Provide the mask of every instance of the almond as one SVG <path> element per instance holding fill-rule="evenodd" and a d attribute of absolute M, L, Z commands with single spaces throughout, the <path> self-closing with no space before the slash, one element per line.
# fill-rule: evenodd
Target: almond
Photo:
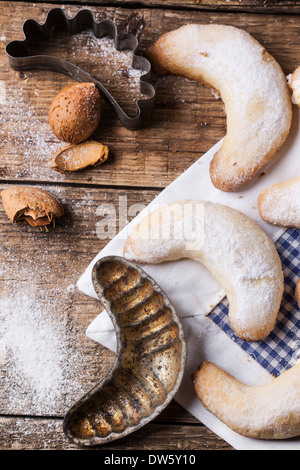
<path fill-rule="evenodd" d="M 108 152 L 108 147 L 96 141 L 91 140 L 75 145 L 70 144 L 63 147 L 56 152 L 50 162 L 50 166 L 55 170 L 64 173 L 70 171 L 78 171 L 90 166 L 96 166 L 101 164 L 107 160 L 109 151 Z"/>
<path fill-rule="evenodd" d="M 56 219 L 64 215 L 64 210 L 59 200 L 50 193 L 44 190 L 37 188 L 22 186 L 5 189 L 1 193 L 4 209 L 6 213 L 13 223 L 23 224 L 27 223 L 33 227 L 48 226 L 52 221 L 54 226 Z"/>
<path fill-rule="evenodd" d="M 53 132 L 58 139 L 73 144 L 77 144 L 88 139 L 98 126 L 101 114 L 101 96 L 97 86 L 93 83 L 84 82 L 69 86 L 63 89 L 54 99 L 50 107 L 49 114 L 49 123 Z"/>

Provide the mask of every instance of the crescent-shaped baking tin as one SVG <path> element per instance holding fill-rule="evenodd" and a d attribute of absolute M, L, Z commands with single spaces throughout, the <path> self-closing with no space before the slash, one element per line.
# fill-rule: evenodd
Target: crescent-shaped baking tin
<path fill-rule="evenodd" d="M 77 445 L 88 446 L 103 444 L 123 437 L 135 431 L 151 421 L 164 409 L 174 396 L 181 384 L 186 360 L 186 346 L 183 329 L 174 308 L 166 295 L 150 276 L 134 263 L 120 257 L 110 256 L 101 259 L 95 264 L 92 275 L 93 285 L 100 300 L 113 322 L 117 339 L 117 349 L 113 365 L 105 377 L 73 406 L 65 416 L 63 428 L 67 437 Z"/>
<path fill-rule="evenodd" d="M 131 33 L 120 35 L 117 32 L 117 27 L 114 22 L 107 20 L 96 22 L 91 11 L 86 9 L 80 10 L 73 18 L 69 19 L 65 14 L 63 10 L 59 8 L 54 8 L 48 12 L 46 20 L 44 24 L 39 23 L 33 19 L 27 19 L 23 25 L 24 41 L 13 41 L 7 44 L 6 51 L 11 68 L 18 71 L 35 70 L 46 70 L 53 71 L 64 74 L 79 82 L 92 82 L 97 85 L 102 95 L 111 106 L 123 125 L 130 130 L 134 130 L 140 128 L 142 124 L 142 113 L 153 108 L 155 99 L 155 88 L 150 84 L 151 74 L 151 66 L 149 61 L 145 58 L 136 54 L 138 46 L 138 39 Z M 106 36 L 114 39 L 116 50 L 120 51 L 126 49 L 133 50 L 132 68 L 136 69 L 140 69 L 146 72 L 140 77 L 140 91 L 148 98 L 137 100 L 137 111 L 136 115 L 132 117 L 128 116 L 109 92 L 105 86 L 85 71 L 68 61 L 54 56 L 46 55 L 33 55 L 29 52 L 28 44 L 39 43 L 48 40 L 56 29 L 67 32 L 72 35 L 77 34 L 88 28 L 92 29 L 95 37 L 100 38 Z"/>

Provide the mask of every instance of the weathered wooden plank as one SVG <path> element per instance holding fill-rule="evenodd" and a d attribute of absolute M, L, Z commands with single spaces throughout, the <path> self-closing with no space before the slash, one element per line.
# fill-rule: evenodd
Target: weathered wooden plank
<path fill-rule="evenodd" d="M 152 113 L 147 115 L 143 128 L 134 132 L 124 129 L 109 108 L 104 106 L 102 122 L 94 137 L 110 147 L 110 157 L 104 165 L 78 173 L 61 175 L 50 169 L 48 161 L 52 152 L 62 144 L 53 136 L 48 124 L 48 109 L 55 94 L 64 86 L 71 82 L 67 77 L 48 72 L 27 72 L 20 77 L 8 67 L 4 51 L 5 44 L 11 40 L 22 38 L 22 22 L 30 16 L 40 21 L 44 21 L 47 11 L 55 5 L 43 4 L 26 4 L 15 2 L 1 2 L 0 21 L 2 25 L 0 68 L 1 91 L 0 138 L 1 145 L 0 164 L 1 178 L 6 181 L 38 181 L 106 185 L 114 185 L 163 188 L 170 183 L 213 145 L 225 135 L 226 123 L 222 102 L 214 97 L 209 90 L 196 83 L 176 77 L 153 78 L 157 91 L 156 106 Z M 205 12 L 163 9 L 148 9 L 138 8 L 137 12 L 144 15 L 146 26 L 140 44 L 141 53 L 162 33 L 189 22 L 231 24 L 245 29 L 255 36 L 280 63 L 287 75 L 295 69 L 299 61 L 300 45 L 299 41 L 300 23 L 299 15 L 266 15 Z M 109 80 L 117 98 L 126 102 L 127 98 L 126 77 L 111 80 L 107 67 L 100 66 L 100 53 L 95 57 L 94 40 L 85 36 L 82 48 L 78 47 L 78 39 L 61 37 L 54 53 L 65 55 L 96 75 L 102 72 L 101 80 Z M 97 19 L 112 18 L 122 27 L 134 10 L 129 9 L 106 7 L 91 7 Z M 64 5 L 65 10 L 70 17 L 82 7 L 76 5 Z"/>
<path fill-rule="evenodd" d="M 96 447 L 96 449 L 109 451 L 142 450 L 170 450 L 183 451 L 216 450 L 233 450 L 231 446 L 215 436 L 210 430 L 200 424 L 196 425 L 184 425 L 176 426 L 168 424 L 165 425 L 159 424 L 155 420 L 136 432 L 122 439 L 106 445 Z M 47 419 L 4 417 L 0 417 L 0 424 L 1 446 L 2 450 L 70 450 L 81 449 L 70 442 L 64 435 L 62 429 L 62 419 Z M 100 454 L 100 464 L 102 463 Z"/>
<path fill-rule="evenodd" d="M 215 10 L 222 11 L 234 11 L 241 12 L 245 11 L 252 12 L 275 13 L 285 13 L 300 14 L 300 8 L 298 0 L 138 0 L 91 0 L 89 4 L 102 6 L 111 5 L 109 6 L 115 5 L 127 7 L 132 4 L 135 8 L 137 4 L 149 8 L 153 7 L 180 9 Z M 85 0 L 78 0 L 78 3 L 86 4 Z M 61 0 L 61 3 L 68 3 L 68 0 Z"/>

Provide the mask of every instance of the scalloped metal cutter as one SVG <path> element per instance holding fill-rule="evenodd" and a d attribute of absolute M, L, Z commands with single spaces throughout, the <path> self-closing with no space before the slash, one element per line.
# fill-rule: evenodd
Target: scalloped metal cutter
<path fill-rule="evenodd" d="M 74 79 L 79 82 L 84 82 L 88 81 L 96 84 L 100 90 L 104 99 L 109 103 L 122 123 L 127 129 L 135 130 L 141 127 L 142 123 L 142 113 L 153 109 L 155 98 L 155 88 L 150 84 L 151 72 L 151 65 L 147 59 L 141 56 L 135 55 L 138 45 L 138 39 L 134 34 L 130 33 L 119 35 L 115 23 L 109 20 L 104 20 L 99 23 L 95 21 L 93 14 L 90 10 L 85 9 L 78 12 L 73 18 L 69 19 L 65 14 L 63 10 L 59 8 L 49 10 L 45 23 L 40 25 L 36 20 L 28 19 L 23 25 L 24 41 L 13 41 L 6 45 L 6 52 L 9 62 L 11 68 L 17 71 L 40 70 L 44 70 L 53 71 L 64 74 Z M 137 100 L 137 114 L 133 117 L 128 116 L 107 89 L 97 80 L 88 73 L 77 66 L 66 60 L 54 56 L 46 55 L 30 55 L 28 48 L 28 41 L 44 41 L 49 39 L 55 27 L 68 32 L 72 35 L 77 34 L 88 28 L 91 28 L 96 38 L 101 38 L 107 36 L 114 39 L 115 46 L 117 51 L 128 49 L 133 51 L 132 67 L 135 69 L 140 69 L 146 72 L 140 77 L 140 91 L 148 98 Z"/>

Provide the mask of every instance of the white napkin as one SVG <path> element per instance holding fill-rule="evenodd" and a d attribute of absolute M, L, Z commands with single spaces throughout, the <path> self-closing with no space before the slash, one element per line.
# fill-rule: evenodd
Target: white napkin
<path fill-rule="evenodd" d="M 215 324 L 206 316 L 224 297 L 224 292 L 214 277 L 199 263 L 189 260 L 181 260 L 175 262 L 156 265 L 142 265 L 143 269 L 152 276 L 169 297 L 181 319 L 185 332 L 188 353 L 185 372 L 181 386 L 175 397 L 177 402 L 214 432 L 238 450 L 281 450 L 300 449 L 300 439 L 281 441 L 265 441 L 247 438 L 235 433 L 204 409 L 194 392 L 191 379 L 191 374 L 203 360 L 210 360 L 240 380 L 251 385 L 266 383 L 273 378 L 263 367 L 250 357 Z M 223 204 L 239 210 L 257 222 L 273 241 L 277 241 L 285 229 L 269 225 L 260 218 L 257 208 L 257 198 L 260 191 L 271 185 L 291 178 L 300 173 L 300 110 L 295 107 L 293 115 L 293 123 L 290 135 L 279 151 L 275 160 L 239 192 L 225 193 L 215 188 L 211 183 L 208 170 L 211 159 L 221 145 L 220 141 L 164 190 L 132 221 L 114 238 L 106 246 L 90 264 L 79 280 L 77 286 L 85 294 L 97 298 L 91 280 L 91 273 L 93 266 L 98 259 L 110 255 L 122 255 L 125 241 L 132 228 L 143 217 L 157 206 L 174 201 L 188 199 L 209 200 Z M 116 339 L 112 323 L 107 313 L 103 311 L 89 326 L 86 333 L 88 337 L 100 343 L 111 350 L 116 352 Z"/>

